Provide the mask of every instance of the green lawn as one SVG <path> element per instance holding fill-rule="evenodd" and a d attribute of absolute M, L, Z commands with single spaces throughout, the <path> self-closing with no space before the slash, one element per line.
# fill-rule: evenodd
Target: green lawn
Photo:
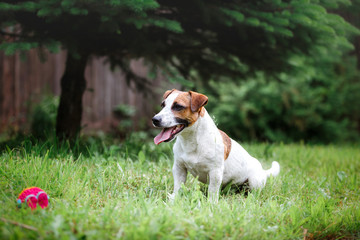
<path fill-rule="evenodd" d="M 208 202 L 203 192 L 204 186 L 191 176 L 174 203 L 167 202 L 167 194 L 171 192 L 173 184 L 171 169 L 172 165 L 171 144 L 163 144 L 157 147 L 153 143 L 137 144 L 129 142 L 120 146 L 102 144 L 97 142 L 71 148 L 65 145 L 58 147 L 48 142 L 35 144 L 29 140 L 10 147 L 2 146 L 0 154 L 0 239 L 160 239 L 304 239 L 304 233 L 308 239 L 360 239 L 360 149 L 354 145 L 326 146 L 252 144 L 242 144 L 248 151 L 262 162 L 268 168 L 273 160 L 277 160 L 282 168 L 279 177 L 270 179 L 262 191 L 251 192 L 247 195 L 234 193 L 231 189 L 222 192 L 218 205 Z M 16 200 L 18 195 L 25 187 L 36 186 L 44 189 L 51 196 L 49 209 L 32 211 L 28 208 L 17 209 Z"/>

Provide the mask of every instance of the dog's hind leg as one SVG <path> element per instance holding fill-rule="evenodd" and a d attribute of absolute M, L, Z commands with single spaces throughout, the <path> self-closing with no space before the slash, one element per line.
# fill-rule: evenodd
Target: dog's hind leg
<path fill-rule="evenodd" d="M 265 171 L 263 171 L 255 175 L 253 175 L 248 178 L 249 184 L 249 186 L 251 190 L 256 189 L 261 189 L 265 186 L 267 178 L 267 175 Z"/>

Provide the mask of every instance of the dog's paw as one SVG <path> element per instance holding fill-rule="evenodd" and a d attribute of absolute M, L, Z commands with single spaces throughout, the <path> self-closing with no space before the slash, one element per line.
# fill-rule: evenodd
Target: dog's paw
<path fill-rule="evenodd" d="M 169 192 L 168 197 L 168 201 L 171 203 L 173 203 L 175 199 L 175 195 L 176 197 L 175 193 L 170 194 Z"/>
<path fill-rule="evenodd" d="M 219 200 L 219 193 L 217 192 L 215 193 L 209 193 L 208 197 L 208 201 L 213 204 L 217 204 Z"/>

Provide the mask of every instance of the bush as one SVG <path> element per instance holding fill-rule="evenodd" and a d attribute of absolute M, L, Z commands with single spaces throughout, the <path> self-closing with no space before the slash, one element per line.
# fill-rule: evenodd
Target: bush
<path fill-rule="evenodd" d="M 278 76 L 267 78 L 261 72 L 252 78 L 237 82 L 225 81 L 210 81 L 210 87 L 204 92 L 210 92 L 210 98 L 208 106 L 209 113 L 213 114 L 219 127 L 235 138 L 243 140 L 278 141 L 288 142 L 293 141 L 323 142 L 324 143 L 351 140 L 359 137 L 357 130 L 357 123 L 360 118 L 360 111 L 358 107 L 360 100 L 360 84 L 358 80 L 360 75 L 355 66 L 355 59 L 348 59 L 344 62 L 336 64 L 324 61 L 320 61 L 298 58 L 292 58 L 293 64 L 299 65 L 299 73 L 292 75 L 283 73 Z"/>
<path fill-rule="evenodd" d="M 39 138 L 45 138 L 50 135 L 54 134 L 56 121 L 57 111 L 58 106 L 59 102 L 59 98 L 52 96 L 45 96 L 40 103 L 35 106 L 32 111 L 31 118 L 31 132 L 34 137 Z"/>

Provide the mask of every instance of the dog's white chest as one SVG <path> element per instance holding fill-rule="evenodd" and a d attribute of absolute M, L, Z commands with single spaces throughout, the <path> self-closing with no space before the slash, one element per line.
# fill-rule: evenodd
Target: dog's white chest
<path fill-rule="evenodd" d="M 208 174 L 211 169 L 212 164 L 211 164 L 203 158 L 199 158 L 199 156 L 196 152 L 192 153 L 185 153 L 183 152 L 176 156 L 176 159 L 177 163 L 181 164 L 185 167 L 187 171 L 191 173 L 193 176 L 198 178 L 198 180 L 204 183 L 207 183 L 208 179 Z"/>
<path fill-rule="evenodd" d="M 174 153 L 175 161 L 179 164 L 183 165 L 189 173 L 190 172 L 194 177 L 198 177 L 199 181 L 206 183 L 208 182 L 208 175 L 211 170 L 217 168 L 222 168 L 223 164 L 223 159 L 220 157 L 223 156 L 223 147 L 218 145 L 214 135 L 205 141 L 200 143 L 196 142 L 192 143 L 183 139 L 177 139 L 177 140 L 174 146 Z"/>

